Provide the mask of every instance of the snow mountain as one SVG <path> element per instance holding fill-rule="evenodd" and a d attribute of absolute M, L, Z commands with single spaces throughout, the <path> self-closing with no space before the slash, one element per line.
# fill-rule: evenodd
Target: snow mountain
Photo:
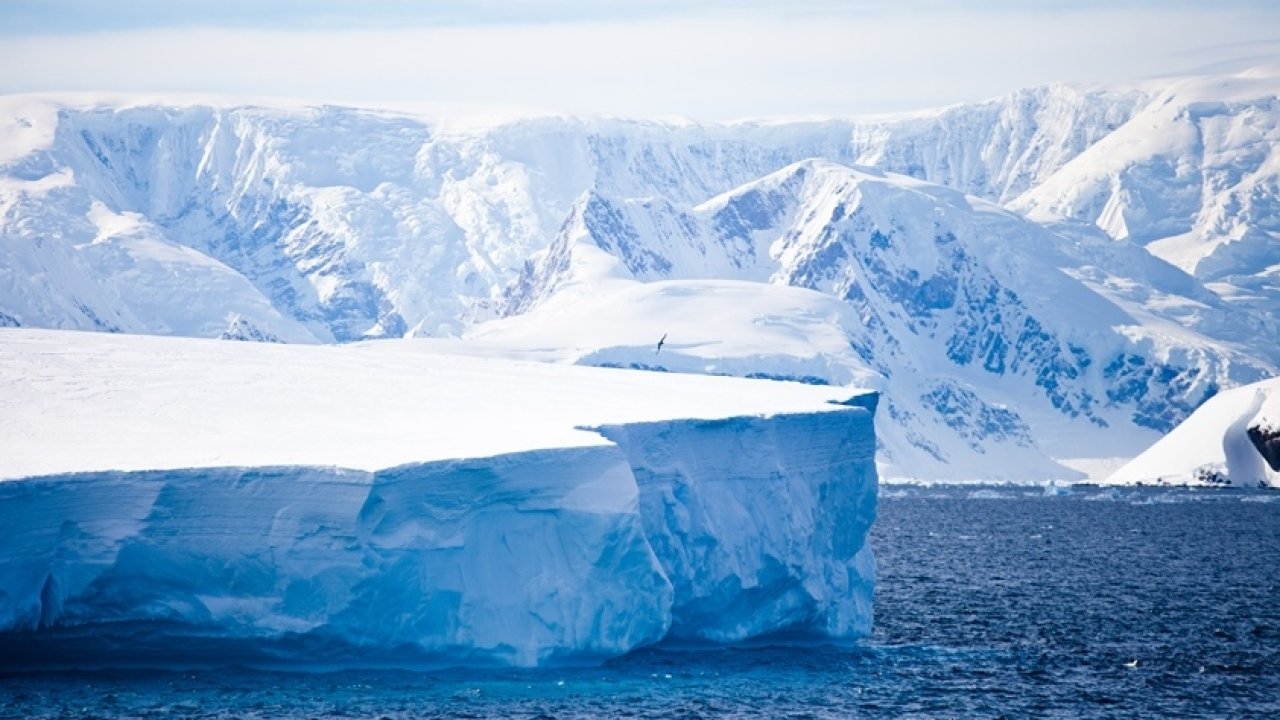
<path fill-rule="evenodd" d="M 1070 161 L 1128 122 L 1158 91 L 1158 86 L 1138 84 L 1088 88 L 1059 84 L 1025 89 L 984 102 L 963 104 L 939 109 L 860 120 L 853 128 L 851 147 L 854 161 L 955 188 L 965 193 L 1004 204 L 1047 181 Z"/>
<path fill-rule="evenodd" d="M 1072 160 L 1050 178 L 1011 202 L 1009 206 L 1035 219 L 1069 218 L 1094 223 L 1113 238 L 1130 240 L 1211 285 L 1219 295 L 1243 307 L 1254 309 L 1274 320 L 1280 316 L 1280 149 L 1279 102 L 1280 66 L 1258 69 L 1228 78 L 1198 78 L 1181 81 L 1164 90 L 1127 123 Z"/>
<path fill-rule="evenodd" d="M 26 326 L 206 336 L 217 336 L 233 313 L 282 340 L 330 342 L 403 335 L 411 329 L 434 335 L 454 335 L 478 319 L 495 317 L 493 303 L 529 257 L 546 246 L 580 194 L 592 186 L 620 196 L 658 195 L 684 202 L 700 201 L 808 156 L 848 156 L 848 126 L 844 123 L 710 128 L 641 122 L 558 118 L 520 119 L 493 127 L 454 127 L 419 117 L 347 108 L 284 108 L 109 104 L 86 100 L 16 96 L 0 99 L 0 253 L 0 310 Z M 191 277 L 162 292 L 179 317 L 157 318 L 144 289 L 127 280 L 154 276 Z"/>
<path fill-rule="evenodd" d="M 1117 456 L 1136 453 L 1219 389 L 1273 374 L 1277 358 L 1217 337 L 1249 337 L 1256 329 L 1193 279 L 1133 246 L 1104 239 L 1076 240 L 973 197 L 916 179 L 819 160 L 801 162 L 693 207 L 649 199 L 611 199 L 594 192 L 583 196 L 556 240 L 510 289 L 507 311 L 522 314 L 546 304 L 574 303 L 604 314 L 614 302 L 607 293 L 621 280 L 644 282 L 722 278 L 807 288 L 837 299 L 854 312 L 840 323 L 856 362 L 886 377 L 882 437 L 907 441 L 882 455 L 887 475 L 994 473 L 996 477 L 1071 477 L 1071 471 L 1046 459 L 1078 460 L 1081 446 Z M 1204 334 L 1179 324 L 1192 305 Z M 1125 291 L 1141 282 L 1142 297 Z M 548 314 L 565 316 L 563 306 Z"/>
<path fill-rule="evenodd" d="M 1043 86 L 985 102 L 889 117 L 815 121 L 751 121 L 723 125 L 551 117 L 457 121 L 383 110 L 57 96 L 0 97 L 0 325 L 323 343 L 387 337 L 466 338 L 485 351 L 568 362 L 876 385 L 886 390 L 880 439 L 889 477 L 1101 477 L 1110 458 L 1130 458 L 1220 390 L 1274 375 L 1280 360 L 1275 257 L 1277 73 L 1264 68 L 1233 76 L 1179 79 L 1097 88 Z M 673 333 L 660 363 L 647 356 L 662 333 Z"/>
<path fill-rule="evenodd" d="M 943 184 L 998 202 L 1041 222 L 1073 221 L 1097 226 L 1112 238 L 1128 240 L 1210 284 L 1224 298 L 1274 318 L 1278 316 L 1280 239 L 1276 224 L 1280 177 L 1276 148 L 1280 146 L 1280 65 L 1269 65 L 1232 75 L 1158 79 L 1122 86 L 1083 89 L 1056 85 L 1022 91 L 998 100 L 885 119 L 855 133 L 854 154 L 856 161 Z"/>

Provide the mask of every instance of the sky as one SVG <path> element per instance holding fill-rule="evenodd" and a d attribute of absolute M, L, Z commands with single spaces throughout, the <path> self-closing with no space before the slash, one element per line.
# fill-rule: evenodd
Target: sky
<path fill-rule="evenodd" d="M 712 121 L 765 116 L 856 115 L 919 109 L 992 97 L 1023 87 L 1057 81 L 1095 83 L 1172 75 L 1206 69 L 1229 70 L 1280 59 L 1280 1 L 1274 0 L 898 0 L 698 0 L 221 0 L 0 0 L 0 93 L 78 91 L 292 98 L 345 104 L 524 109 L 587 115 L 680 116 Z"/>

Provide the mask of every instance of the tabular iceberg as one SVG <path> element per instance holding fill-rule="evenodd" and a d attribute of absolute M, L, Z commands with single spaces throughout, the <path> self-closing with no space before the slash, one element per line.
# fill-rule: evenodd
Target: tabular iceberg
<path fill-rule="evenodd" d="M 542 665 L 597 661 L 670 636 L 728 642 L 784 630 L 826 637 L 854 637 L 870 631 L 874 563 L 864 542 L 875 513 L 874 395 L 795 384 L 459 358 L 416 352 L 412 340 L 323 348 L 6 330 L 0 338 L 1 383 L 0 440 L 10 452 L 0 470 L 0 615 L 0 665 L 11 667 L 232 662 L 260 665 Z M 411 444 L 421 459 L 370 451 L 378 434 Z M 292 426 L 267 448 L 248 442 L 271 422 Z M 341 387 L 348 393 L 341 413 L 319 411 L 319 398 Z M 350 425 L 351 447 L 330 447 L 326 424 Z M 537 408 L 550 384 L 559 405 Z M 540 418 L 551 426 L 533 434 L 526 426 Z M 254 411 L 229 408 L 252 396 Z M 78 448 L 74 439 L 92 435 L 97 443 Z M 119 395 L 110 378 L 130 383 Z M 464 397 L 486 412 L 460 406 Z M 206 378 L 182 377 L 197 367 Z M 464 447 L 472 457 L 449 457 Z"/>

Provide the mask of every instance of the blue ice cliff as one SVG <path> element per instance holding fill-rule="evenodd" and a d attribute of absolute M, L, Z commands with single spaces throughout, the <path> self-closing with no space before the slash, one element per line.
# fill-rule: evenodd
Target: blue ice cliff
<path fill-rule="evenodd" d="M 475 382 L 464 377 L 478 360 L 413 354 L 411 342 L 320 348 L 10 330 L 0 345 L 0 362 L 30 379 L 0 411 L 0 438 L 9 449 L 0 489 L 0 663 L 8 667 L 230 664 L 269 666 L 549 665 L 600 661 L 661 640 L 733 642 L 778 632 L 822 638 L 853 638 L 870 631 L 874 562 L 865 541 L 876 509 L 874 394 L 857 395 L 845 406 L 831 403 L 856 391 L 788 383 L 491 361 Z M 531 418 L 557 423 L 559 409 L 529 400 L 550 385 L 584 424 L 566 428 L 562 440 L 511 438 Z M 383 467 L 362 454 L 388 436 L 397 448 L 416 437 L 426 460 Z M 351 470 L 323 463 L 333 443 L 316 441 L 330 422 L 349 435 Z M 486 424 L 492 449 L 529 447 L 463 459 L 446 457 Z M 323 415 L 317 403 L 364 377 L 343 413 Z M 204 369 L 208 383 L 174 384 L 189 361 Z M 274 416 L 281 433 L 256 456 L 253 443 Z M 404 422 L 366 430 L 377 412 Z M 290 440 L 290 423 L 306 428 L 305 441 Z M 310 456 L 321 463 L 282 463 L 281 459 Z"/>

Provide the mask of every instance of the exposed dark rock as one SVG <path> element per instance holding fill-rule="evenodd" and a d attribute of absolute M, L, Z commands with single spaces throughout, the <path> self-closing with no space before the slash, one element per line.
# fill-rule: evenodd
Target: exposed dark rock
<path fill-rule="evenodd" d="M 1247 428 L 1247 435 L 1253 444 L 1272 470 L 1280 472 L 1280 427 L 1258 425 Z"/>
<path fill-rule="evenodd" d="M 1203 466 L 1196 469 L 1193 474 L 1196 481 L 1210 485 L 1223 486 L 1227 486 L 1231 484 L 1230 479 L 1219 469 L 1207 466 Z M 1163 478 L 1160 482 L 1163 483 Z"/>

